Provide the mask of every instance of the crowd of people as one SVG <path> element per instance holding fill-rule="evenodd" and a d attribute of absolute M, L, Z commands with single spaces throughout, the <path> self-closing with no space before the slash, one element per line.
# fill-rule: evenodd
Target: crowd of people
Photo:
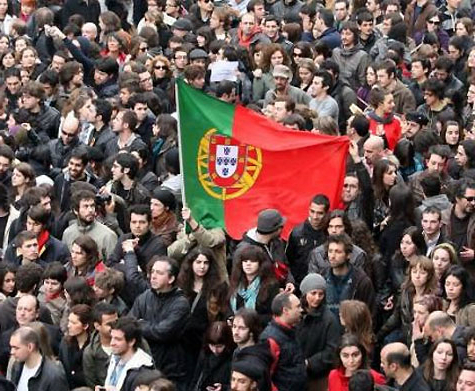
<path fill-rule="evenodd" d="M 475 391 L 475 47 L 474 11 L 470 0 L 195 0 L 50 0 L 0 0 L 0 390 L 37 391 L 363 391 L 375 390 L 430 391 Z M 204 226 L 183 201 L 175 93 L 177 79 L 230 104 L 240 104 L 265 116 L 281 131 L 348 136 L 350 143 L 345 173 L 327 173 L 345 177 L 339 204 L 330 206 L 328 194 L 317 194 L 308 201 L 308 213 L 285 240 L 281 235 L 287 218 L 271 205 L 255 217 L 255 224 L 234 241 L 223 228 Z"/>

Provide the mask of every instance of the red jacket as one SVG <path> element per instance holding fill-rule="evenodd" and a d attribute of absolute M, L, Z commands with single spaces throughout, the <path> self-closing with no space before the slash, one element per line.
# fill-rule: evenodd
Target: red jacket
<path fill-rule="evenodd" d="M 400 120 L 394 116 L 391 122 L 383 124 L 385 135 L 388 145 L 389 149 L 394 150 L 397 143 L 401 137 L 401 127 Z M 377 128 L 380 123 L 370 116 L 368 118 L 370 122 L 370 131 L 373 135 L 377 135 Z"/>
<path fill-rule="evenodd" d="M 339 369 L 334 369 L 329 373 L 328 384 L 328 391 L 348 391 L 349 385 L 349 378 L 345 376 L 345 372 L 344 368 L 337 368 Z M 373 377 L 375 384 L 384 385 L 386 381 L 385 377 L 381 374 L 377 372 L 370 368 L 370 372 Z"/>

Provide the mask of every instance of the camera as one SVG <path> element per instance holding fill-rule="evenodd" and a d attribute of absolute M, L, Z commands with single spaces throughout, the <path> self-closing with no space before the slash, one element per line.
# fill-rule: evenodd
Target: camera
<path fill-rule="evenodd" d="M 95 201 L 97 205 L 104 205 L 110 203 L 112 199 L 112 195 L 110 194 L 96 194 Z"/>

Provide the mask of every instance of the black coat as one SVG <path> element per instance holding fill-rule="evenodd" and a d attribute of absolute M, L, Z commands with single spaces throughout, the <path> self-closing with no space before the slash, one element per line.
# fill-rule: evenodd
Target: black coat
<path fill-rule="evenodd" d="M 308 220 L 304 220 L 306 221 L 296 226 L 292 231 L 289 237 L 286 252 L 292 274 L 295 280 L 297 287 L 308 272 L 308 263 L 309 255 L 312 250 L 325 242 L 326 238 L 325 232 L 322 230 L 315 230 L 310 224 Z"/>
<path fill-rule="evenodd" d="M 16 308 L 20 297 L 9 297 L 4 301 L 0 305 L 0 332 L 3 332 L 7 330 L 16 326 Z M 44 323 L 52 325 L 53 323 L 50 311 L 47 307 L 40 304 L 39 315 L 38 320 Z"/>
<path fill-rule="evenodd" d="M 51 361 L 50 359 L 44 357 L 40 366 L 37 372 L 28 382 L 28 391 L 69 391 L 69 387 L 63 367 L 60 363 Z M 17 362 L 13 365 L 12 372 L 12 382 L 18 386 L 24 364 L 23 362 Z"/>
<path fill-rule="evenodd" d="M 261 334 L 260 339 L 261 342 L 272 340 L 274 342 L 271 346 L 271 350 L 274 360 L 277 359 L 275 350 L 272 346 L 274 343 L 278 346 L 279 353 L 272 376 L 272 381 L 279 391 L 301 391 L 306 389 L 307 374 L 303 352 L 295 336 L 295 329 L 282 325 L 273 319 Z"/>
<path fill-rule="evenodd" d="M 164 293 L 156 291 L 152 289 L 148 289 L 137 298 L 129 314 L 139 320 L 143 336 L 145 337 L 150 346 L 155 365 L 160 370 L 169 378 L 173 380 L 182 379 L 185 373 L 184 351 L 181 338 L 183 332 L 190 312 L 189 302 L 179 288 L 173 288 L 172 290 Z"/>
<path fill-rule="evenodd" d="M 84 348 L 89 344 L 86 342 L 81 350 L 78 345 L 76 339 L 74 339 L 70 342 L 68 342 L 65 336 L 61 341 L 59 353 L 59 359 L 62 363 L 66 373 L 67 380 L 71 389 L 79 387 L 87 386 L 83 370 L 83 364 L 82 366 Z"/>
<path fill-rule="evenodd" d="M 84 22 L 91 22 L 97 25 L 101 12 L 100 3 L 96 0 L 88 0 L 87 2 L 84 0 L 67 0 L 64 4 L 62 9 L 61 16 L 61 21 L 63 29 L 68 23 L 69 17 L 75 14 L 78 14 L 84 17 Z"/>
<path fill-rule="evenodd" d="M 328 376 L 329 372 L 333 367 L 336 352 L 340 339 L 340 328 L 339 323 L 334 314 L 323 304 L 315 311 L 306 314 L 297 328 L 296 335 L 304 356 L 308 362 L 307 369 L 307 373 L 310 378 L 320 378 Z"/>
<path fill-rule="evenodd" d="M 232 356 L 232 352 L 225 352 L 217 357 L 214 354 L 203 351 L 199 358 L 196 368 L 194 377 L 190 389 L 194 391 L 207 391 L 207 386 L 214 386 L 215 382 L 221 384 L 223 391 L 228 389 L 230 384 Z"/>

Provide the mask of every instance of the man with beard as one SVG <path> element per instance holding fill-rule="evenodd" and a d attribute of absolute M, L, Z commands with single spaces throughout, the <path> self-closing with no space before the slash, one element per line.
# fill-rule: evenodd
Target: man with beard
<path fill-rule="evenodd" d="M 95 194 L 87 190 L 82 190 L 75 193 L 72 198 L 72 210 L 77 219 L 64 231 L 62 240 L 68 247 L 70 251 L 73 242 L 78 236 L 86 234 L 93 238 L 97 243 L 101 259 L 106 259 L 113 253 L 117 240 L 117 235 L 109 228 L 96 220 L 96 209 Z"/>
<path fill-rule="evenodd" d="M 273 101 L 278 97 L 288 96 L 297 104 L 303 104 L 307 106 L 309 105 L 311 98 L 312 97 L 299 88 L 295 87 L 290 84 L 292 77 L 292 73 L 290 69 L 285 65 L 276 65 L 273 70 L 273 76 L 275 83 L 275 88 L 268 91 L 265 95 L 264 107 Z"/>
<path fill-rule="evenodd" d="M 53 191 L 56 199 L 60 205 L 61 211 L 68 211 L 70 207 L 70 187 L 73 182 L 82 181 L 87 182 L 98 188 L 101 183 L 101 180 L 85 170 L 89 161 L 87 147 L 81 146 L 76 148 L 72 152 L 68 162 L 67 169 L 55 178 Z"/>

